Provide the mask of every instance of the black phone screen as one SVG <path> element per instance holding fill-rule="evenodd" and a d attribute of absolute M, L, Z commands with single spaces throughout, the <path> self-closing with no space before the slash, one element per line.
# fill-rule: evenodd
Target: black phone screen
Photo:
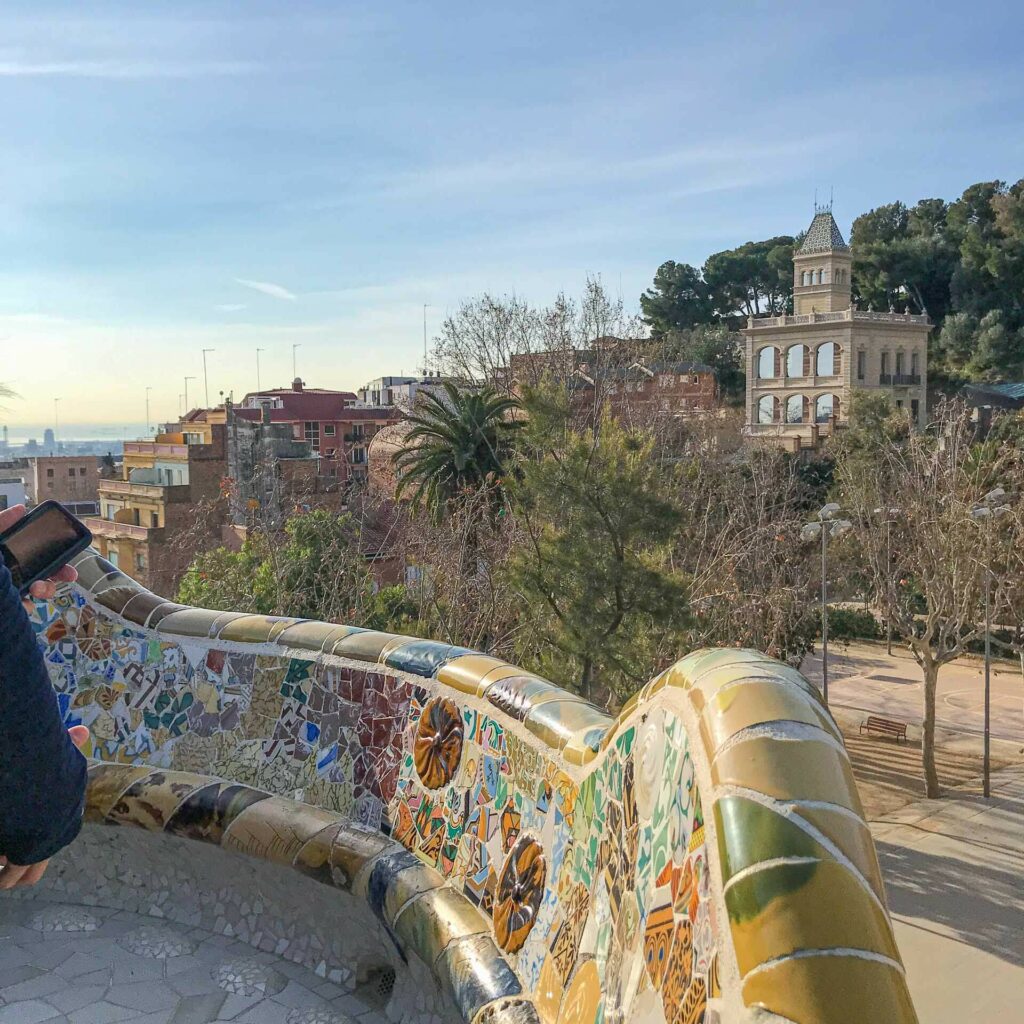
<path fill-rule="evenodd" d="M 5 563 L 11 574 L 15 587 L 20 589 L 26 581 L 31 581 L 56 562 L 80 540 L 82 532 L 75 522 L 59 508 L 49 508 L 6 536 L 0 546 Z"/>

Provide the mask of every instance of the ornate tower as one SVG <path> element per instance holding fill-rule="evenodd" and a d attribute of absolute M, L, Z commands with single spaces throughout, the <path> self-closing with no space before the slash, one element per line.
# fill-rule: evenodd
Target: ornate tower
<path fill-rule="evenodd" d="M 798 315 L 814 312 L 830 312 L 848 310 L 851 306 L 851 252 L 832 216 L 831 206 L 816 206 L 814 217 L 799 248 L 794 252 L 794 313 Z"/>

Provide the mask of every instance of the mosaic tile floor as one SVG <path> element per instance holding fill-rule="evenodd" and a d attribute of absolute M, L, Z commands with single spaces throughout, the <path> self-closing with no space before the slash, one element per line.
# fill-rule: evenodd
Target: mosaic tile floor
<path fill-rule="evenodd" d="M 333 983 L 324 981 L 307 969 L 224 937 L 120 911 L 32 901 L 1 900 L 0 905 L 0 1024 L 120 1024 L 207 1024 L 214 1021 L 232 1021 L 241 1024 L 385 1024 L 385 1018 Z"/>

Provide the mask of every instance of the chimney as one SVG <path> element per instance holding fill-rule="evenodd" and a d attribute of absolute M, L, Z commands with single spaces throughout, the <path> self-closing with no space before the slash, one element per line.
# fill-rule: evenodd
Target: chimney
<path fill-rule="evenodd" d="M 295 392 L 302 392 L 303 390 L 304 382 L 297 376 L 292 382 L 292 390 Z"/>

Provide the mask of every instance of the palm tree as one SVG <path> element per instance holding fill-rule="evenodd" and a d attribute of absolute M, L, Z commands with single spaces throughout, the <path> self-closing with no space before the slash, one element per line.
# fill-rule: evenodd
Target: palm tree
<path fill-rule="evenodd" d="M 407 418 L 412 427 L 406 435 L 407 446 L 393 457 L 399 476 L 397 491 L 399 497 L 410 491 L 413 503 L 426 506 L 435 521 L 440 519 L 449 503 L 460 494 L 491 489 L 496 508 L 501 498 L 500 486 L 508 432 L 521 425 L 506 415 L 519 406 L 515 399 L 501 395 L 489 386 L 473 389 L 461 389 L 450 381 L 442 381 L 443 394 L 424 390 L 420 409 Z"/>

